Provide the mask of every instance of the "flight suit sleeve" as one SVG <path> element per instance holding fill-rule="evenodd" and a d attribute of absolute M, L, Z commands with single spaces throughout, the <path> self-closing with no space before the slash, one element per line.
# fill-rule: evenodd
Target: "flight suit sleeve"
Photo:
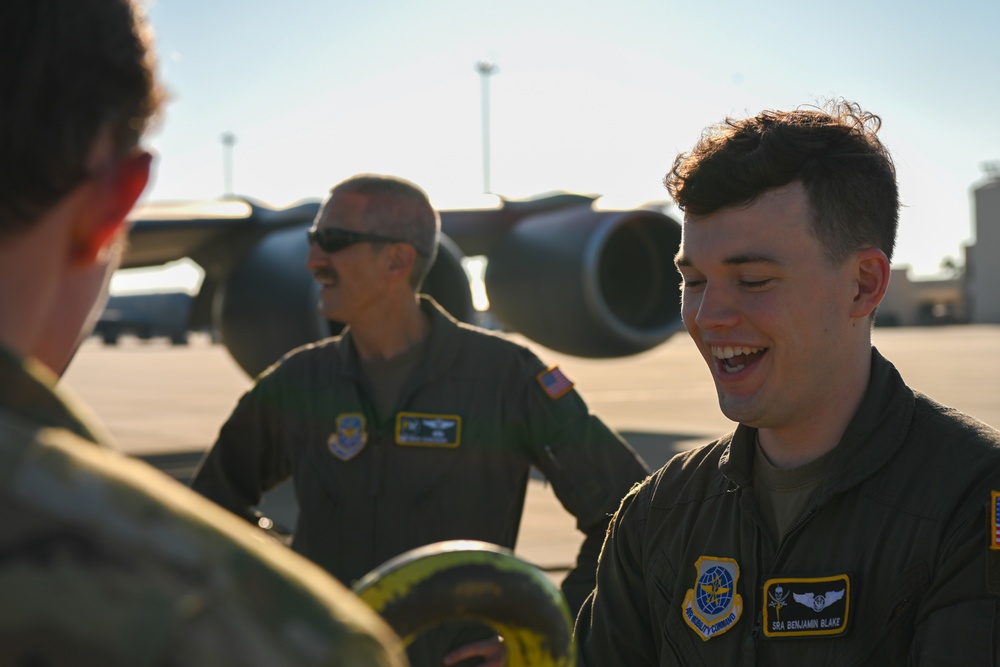
<path fill-rule="evenodd" d="M 637 485 L 623 500 L 611 523 L 600 555 L 596 586 L 584 603 L 576 621 L 575 636 L 579 666 L 627 665 L 634 667 L 659 664 L 654 644 L 643 567 L 642 537 L 648 513 L 648 500 L 645 495 L 650 487 Z"/>
<path fill-rule="evenodd" d="M 280 426 L 283 417 L 280 400 L 280 385 L 275 375 L 265 375 L 260 377 L 254 387 L 243 396 L 221 429 L 217 441 L 201 462 L 192 482 L 192 488 L 207 498 L 254 523 L 258 520 L 254 509 L 260 502 L 263 494 L 290 476 L 290 463 Z"/>
<path fill-rule="evenodd" d="M 632 486 L 648 475 L 647 466 L 627 442 L 590 411 L 575 388 L 555 397 L 545 390 L 539 376 L 547 371 L 540 360 L 534 359 L 535 365 L 530 365 L 529 387 L 526 392 L 526 426 L 534 463 L 548 479 L 557 497 L 566 509 L 577 518 L 577 528 L 586 535 L 574 567 L 563 581 L 562 588 L 574 616 L 594 586 L 597 561 L 610 519 L 622 499 Z"/>
<path fill-rule="evenodd" d="M 1000 551 L 989 549 L 988 533 L 992 526 L 980 511 L 956 530 L 953 537 L 943 548 L 944 558 L 936 566 L 929 588 L 917 615 L 909 664 L 920 667 L 955 665 L 983 667 L 1000 665 Z"/>

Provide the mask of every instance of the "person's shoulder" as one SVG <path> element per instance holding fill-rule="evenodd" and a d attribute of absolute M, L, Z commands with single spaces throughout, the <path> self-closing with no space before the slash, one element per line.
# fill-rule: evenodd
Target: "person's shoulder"
<path fill-rule="evenodd" d="M 322 339 L 301 345 L 287 352 L 275 361 L 255 378 L 255 382 L 280 380 L 284 378 L 297 377 L 313 372 L 317 372 L 331 364 L 339 364 L 341 346 L 344 341 L 343 336 L 336 336 Z"/>
<path fill-rule="evenodd" d="M 912 419 L 899 448 L 893 457 L 872 476 L 866 486 L 866 493 L 885 504 L 905 506 L 909 513 L 933 520 L 954 523 L 972 519 L 986 503 L 993 491 L 1000 491 L 1000 431 L 965 413 L 944 405 L 918 392 L 914 392 L 915 401 Z M 934 494 L 925 493 L 928 488 L 934 488 Z"/>
<path fill-rule="evenodd" d="M 33 434 L 21 431 L 15 447 L 2 446 L 4 473 L 0 494 L 8 508 L 16 506 L 20 525 L 31 530 L 7 531 L 0 539 L 6 553 L 34 561 L 35 578 L 22 585 L 24 598 L 42 593 L 54 575 L 67 578 L 60 606 L 84 605 L 95 614 L 109 613 L 152 637 L 170 637 L 181 630 L 197 638 L 208 632 L 239 641 L 241 637 L 294 664 L 320 664 L 342 650 L 385 656 L 395 640 L 375 614 L 319 568 L 145 463 L 97 446 L 58 429 L 45 429 Z M 153 601 L 163 613 L 144 617 L 143 601 Z M 55 556 L 44 550 L 59 550 L 59 573 L 47 566 Z M 96 582 L 107 580 L 115 596 L 105 596 Z M 361 664 L 395 664 L 388 658 Z"/>
<path fill-rule="evenodd" d="M 910 431 L 910 439 L 924 446 L 936 449 L 943 443 L 947 443 L 947 456 L 967 456 L 971 459 L 979 459 L 992 460 L 995 464 L 1000 465 L 1000 431 L 976 418 L 957 409 L 946 406 L 919 392 L 914 392 L 915 402 L 913 419 Z"/>
<path fill-rule="evenodd" d="M 719 466 L 729 455 L 732 438 L 731 433 L 704 445 L 680 452 L 667 461 L 662 467 L 650 475 L 643 483 L 648 487 L 651 503 L 658 506 L 668 506 L 681 503 L 701 501 L 710 496 L 725 492 L 730 483 L 720 471 Z"/>
<path fill-rule="evenodd" d="M 457 323 L 458 337 L 461 352 L 468 357 L 476 359 L 484 363 L 491 363 L 502 368 L 508 368 L 515 365 L 536 373 L 547 367 L 534 351 L 525 344 L 513 338 L 505 332 L 490 330 L 465 323 Z"/>

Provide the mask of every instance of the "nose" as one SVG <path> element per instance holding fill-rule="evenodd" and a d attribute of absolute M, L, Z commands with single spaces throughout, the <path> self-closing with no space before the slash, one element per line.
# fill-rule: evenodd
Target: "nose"
<path fill-rule="evenodd" d="M 733 326 L 738 322 L 738 312 L 731 294 L 724 286 L 707 284 L 697 295 L 683 294 L 682 316 L 685 323 L 692 323 L 702 330 L 709 330 Z"/>
<path fill-rule="evenodd" d="M 311 271 L 313 271 L 317 268 L 325 265 L 327 260 L 327 254 L 322 251 L 315 243 L 308 243 L 308 252 L 306 260 L 306 268 Z"/>

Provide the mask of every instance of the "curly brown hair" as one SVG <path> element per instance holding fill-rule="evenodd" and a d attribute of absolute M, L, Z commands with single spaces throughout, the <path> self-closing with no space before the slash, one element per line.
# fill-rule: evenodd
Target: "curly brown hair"
<path fill-rule="evenodd" d="M 678 206 L 689 215 L 707 215 L 725 207 L 750 204 L 764 192 L 797 181 L 803 183 L 812 213 L 812 228 L 831 263 L 838 264 L 859 248 L 878 247 L 891 259 L 898 225 L 899 200 L 895 169 L 889 152 L 877 137 L 882 119 L 861 109 L 858 105 L 843 100 L 829 103 L 823 108 L 801 108 L 790 111 L 765 110 L 753 118 L 729 119 L 707 128 L 692 151 L 679 154 L 663 183 Z"/>
<path fill-rule="evenodd" d="M 4 0 L 0 5 L 0 237 L 15 234 L 31 225 L 40 215 L 88 178 L 86 163 L 99 133 L 110 130 L 115 150 L 122 156 L 135 148 L 160 107 L 163 96 L 155 76 L 150 32 L 134 0 Z"/>

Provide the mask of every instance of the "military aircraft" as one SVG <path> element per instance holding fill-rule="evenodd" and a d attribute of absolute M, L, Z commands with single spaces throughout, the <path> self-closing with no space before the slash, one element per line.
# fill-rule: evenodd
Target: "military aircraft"
<path fill-rule="evenodd" d="M 568 193 L 554 193 L 523 200 L 497 198 L 495 207 L 441 210 L 442 234 L 439 256 L 422 288 L 459 320 L 476 320 L 468 275 L 462 265 L 462 256 L 483 256 L 488 261 L 484 279 L 491 313 L 503 326 L 556 351 L 583 357 L 617 357 L 641 352 L 662 343 L 680 328 L 679 278 L 672 261 L 680 242 L 680 224 L 657 208 L 603 211 L 596 196 Z M 306 234 L 322 202 L 310 201 L 279 209 L 246 198 L 183 204 L 148 204 L 137 209 L 123 268 L 154 266 L 186 257 L 202 266 L 206 275 L 192 310 L 192 329 L 211 323 L 238 364 L 252 377 L 293 348 L 339 331 L 339 324 L 325 321 L 318 312 L 318 288 L 304 264 L 308 248 Z"/>

